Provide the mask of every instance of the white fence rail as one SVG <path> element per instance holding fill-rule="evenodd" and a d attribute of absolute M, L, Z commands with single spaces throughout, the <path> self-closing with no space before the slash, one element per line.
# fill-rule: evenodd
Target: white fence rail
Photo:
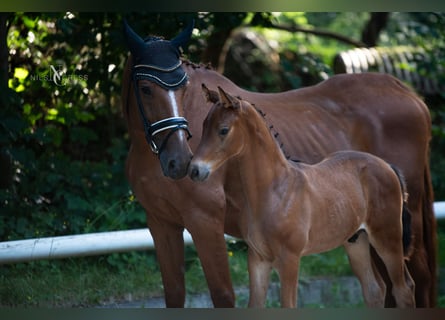
<path fill-rule="evenodd" d="M 55 259 L 73 257 L 88 256 L 132 251 L 154 249 L 154 244 L 153 239 L 148 229 L 142 229 L 119 231 L 105 232 L 76 235 L 53 237 L 4 242 L 0 243 L 0 264 L 21 262 L 45 259 Z M 184 231 L 184 240 L 186 244 L 193 244 L 191 236 L 187 231 Z"/>
<path fill-rule="evenodd" d="M 440 201 L 442 202 L 434 202 L 434 208 L 435 216 L 437 220 L 441 219 L 445 219 L 445 201 Z"/>
<path fill-rule="evenodd" d="M 4 242 L 0 242 L 0 264 L 23 262 L 44 259 L 57 259 L 71 257 L 88 256 L 132 251 L 154 249 L 154 242 L 148 229 L 137 229 L 133 230 L 94 233 L 79 235 L 42 238 Z M 434 202 L 434 208 L 436 219 L 445 219 L 445 202 Z M 189 245 L 193 244 L 191 234 L 184 230 L 184 240 L 185 244 Z M 234 239 L 230 237 L 225 237 L 228 239 Z"/>

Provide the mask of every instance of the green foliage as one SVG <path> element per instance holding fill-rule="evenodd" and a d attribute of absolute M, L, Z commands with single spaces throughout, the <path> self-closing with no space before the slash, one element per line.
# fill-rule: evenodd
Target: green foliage
<path fill-rule="evenodd" d="M 109 154 L 111 158 L 115 157 L 111 163 L 73 160 L 61 152 L 37 155 L 33 150 L 21 148 L 11 148 L 10 151 L 17 164 L 14 187 L 2 192 L 0 200 L 5 204 L 1 209 L 0 233 L 7 239 L 60 235 L 128 228 L 143 227 L 145 216 L 134 202 L 122 172 L 123 154 Z M 114 144 L 109 152 L 118 147 Z"/>
<path fill-rule="evenodd" d="M 144 215 L 132 196 L 124 177 L 123 166 L 128 145 L 117 99 L 120 91 L 120 77 L 126 51 L 122 42 L 122 37 L 117 37 L 121 19 L 118 15 L 64 14 L 31 14 L 17 13 L 10 18 L 11 27 L 7 39 L 10 52 L 10 76 L 8 93 L 11 97 L 9 105 L 0 110 L 0 141 L 3 153 L 10 157 L 13 170 L 13 182 L 8 188 L 0 190 L 0 240 L 69 234 L 144 226 Z M 55 81 L 55 70 L 60 73 L 61 79 Z"/>

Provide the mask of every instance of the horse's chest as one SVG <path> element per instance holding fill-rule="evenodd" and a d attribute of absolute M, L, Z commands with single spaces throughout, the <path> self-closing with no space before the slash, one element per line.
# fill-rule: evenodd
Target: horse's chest
<path fill-rule="evenodd" d="M 300 216 L 289 201 L 284 201 L 277 205 L 272 207 L 265 206 L 257 212 L 260 213 L 253 219 L 247 219 L 247 235 L 245 238 L 250 247 L 263 257 L 273 260 L 279 255 L 284 247 L 296 252 L 300 251 L 304 244 L 306 236 L 304 219 Z"/>

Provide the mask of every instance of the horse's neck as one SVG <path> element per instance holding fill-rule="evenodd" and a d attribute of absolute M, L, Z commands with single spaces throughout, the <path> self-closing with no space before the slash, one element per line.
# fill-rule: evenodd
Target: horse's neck
<path fill-rule="evenodd" d="M 233 95 L 239 95 L 246 92 L 245 90 L 239 87 L 229 79 L 217 72 L 205 66 L 193 64 L 189 64 L 185 63 L 184 66 L 187 73 L 189 77 L 189 86 L 193 92 L 202 95 L 202 90 L 201 86 L 203 83 L 212 90 L 216 90 L 219 85 L 225 90 Z"/>

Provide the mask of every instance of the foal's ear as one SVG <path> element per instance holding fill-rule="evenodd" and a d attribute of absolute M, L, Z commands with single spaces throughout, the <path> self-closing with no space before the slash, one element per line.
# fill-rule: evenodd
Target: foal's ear
<path fill-rule="evenodd" d="M 239 109 L 240 107 L 240 103 L 239 99 L 236 98 L 225 92 L 222 88 L 218 86 L 219 96 L 220 94 L 220 99 L 223 103 L 226 108 L 228 108 L 230 107 L 234 109 Z"/>
<path fill-rule="evenodd" d="M 204 93 L 205 99 L 206 97 L 207 102 L 211 102 L 214 103 L 218 102 L 219 99 L 218 94 L 216 91 L 211 91 L 213 90 L 208 89 L 204 83 L 202 83 L 202 89 Z"/>

